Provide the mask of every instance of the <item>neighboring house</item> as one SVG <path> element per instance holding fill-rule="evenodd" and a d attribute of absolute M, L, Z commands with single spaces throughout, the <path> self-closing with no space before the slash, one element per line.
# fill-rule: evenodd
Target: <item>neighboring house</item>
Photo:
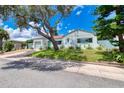
<path fill-rule="evenodd" d="M 14 45 L 14 49 L 17 50 L 24 49 L 25 48 L 24 43 L 25 42 L 19 41 L 14 41 L 13 39 Z"/>
<path fill-rule="evenodd" d="M 98 40 L 98 44 L 102 46 L 107 49 L 119 48 L 116 46 L 112 45 L 110 41 L 108 40 Z"/>
<path fill-rule="evenodd" d="M 54 36 L 54 38 L 57 43 L 59 48 L 62 46 L 63 46 L 63 37 L 65 36 Z M 53 47 L 52 43 L 49 41 L 48 40 L 49 44 L 48 42 L 48 47 Z"/>
<path fill-rule="evenodd" d="M 80 47 L 84 49 L 85 48 L 90 47 L 95 48 L 99 46 L 97 43 L 97 37 L 92 33 L 80 30 L 75 30 L 77 31 L 73 31 L 68 34 L 63 38 L 63 42 L 65 47 L 71 47 L 69 46 L 76 47 Z"/>
<path fill-rule="evenodd" d="M 26 43 L 27 39 L 23 38 L 18 38 L 14 39 L 10 39 L 11 42 L 12 40 L 14 44 L 14 48 L 15 50 L 26 49 L 27 47 Z"/>
<path fill-rule="evenodd" d="M 80 30 L 76 30 L 74 31 L 73 31 L 64 36 L 54 36 L 54 38 L 56 41 L 59 47 L 60 47 L 62 46 L 67 48 L 72 46 L 73 47 L 77 47 L 86 48 L 90 46 L 90 47 L 95 48 L 98 46 L 99 46 L 97 42 L 97 37 L 92 33 Z M 49 47 L 53 47 L 52 43 L 42 36 L 38 36 L 32 39 L 33 41 L 33 49 L 45 49 Z"/>
<path fill-rule="evenodd" d="M 46 49 L 48 46 L 48 41 L 45 37 L 41 36 L 38 36 L 32 39 L 33 40 L 33 44 L 32 48 L 35 49 Z"/>

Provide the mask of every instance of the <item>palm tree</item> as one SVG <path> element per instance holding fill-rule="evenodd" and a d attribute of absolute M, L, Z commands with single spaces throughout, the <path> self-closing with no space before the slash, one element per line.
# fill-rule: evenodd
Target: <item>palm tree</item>
<path fill-rule="evenodd" d="M 0 29 L 0 51 L 2 51 L 3 41 L 4 40 L 5 40 L 9 39 L 9 35 L 8 32 L 1 28 Z"/>

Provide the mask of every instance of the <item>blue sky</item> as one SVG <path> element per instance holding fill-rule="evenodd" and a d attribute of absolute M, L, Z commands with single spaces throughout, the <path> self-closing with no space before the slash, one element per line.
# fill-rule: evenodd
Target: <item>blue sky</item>
<path fill-rule="evenodd" d="M 94 24 L 93 22 L 96 18 L 96 16 L 93 16 L 92 13 L 96 7 L 97 6 L 90 5 L 87 5 L 83 6 L 76 6 L 68 17 L 64 18 L 58 26 L 57 29 L 59 30 L 59 34 L 65 34 L 63 35 L 67 34 L 70 30 L 78 29 L 85 30 L 91 32 L 93 31 L 92 27 Z M 16 28 L 18 32 L 18 28 L 17 28 L 15 23 L 13 19 L 11 17 L 10 19 L 4 22 L 3 22 L 2 26 L 3 24 L 4 29 L 8 30 L 8 29 L 10 30 L 10 34 L 14 32 L 15 35 L 13 35 L 17 37 L 16 38 L 29 38 L 28 36 L 29 35 L 32 35 L 36 33 L 32 32 L 31 31 L 30 33 L 31 29 L 30 30 L 26 30 L 25 34 L 26 33 L 29 34 L 25 36 L 27 36 L 28 37 L 24 37 L 25 35 L 23 36 L 23 33 L 22 36 L 18 36 L 20 35 L 20 31 L 19 33 L 13 31 L 16 31 Z M 12 37 L 14 38 L 16 37 Z M 16 35 L 17 34 L 19 35 Z"/>
<path fill-rule="evenodd" d="M 95 24 L 93 22 L 96 18 L 96 16 L 93 16 L 92 13 L 96 7 L 97 6 L 77 6 L 76 10 L 75 8 L 74 10 L 70 15 L 69 17 L 65 18 L 62 22 L 62 27 L 60 31 L 58 31 L 62 34 L 64 34 L 68 33 L 69 30 L 76 29 L 80 29 L 85 30 L 91 32 L 93 31 L 92 26 Z"/>

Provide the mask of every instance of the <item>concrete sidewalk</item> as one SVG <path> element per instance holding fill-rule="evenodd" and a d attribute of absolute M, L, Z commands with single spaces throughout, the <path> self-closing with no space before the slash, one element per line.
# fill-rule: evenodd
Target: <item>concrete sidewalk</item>
<path fill-rule="evenodd" d="M 6 52 L 2 54 L 0 54 L 0 58 L 6 58 L 10 57 L 15 58 L 16 57 L 17 58 L 16 56 L 28 54 L 27 53 L 35 50 L 27 49 L 21 49 L 23 50 L 19 50 L 8 52 Z M 14 57 L 14 56 L 15 56 L 15 57 Z"/>
<path fill-rule="evenodd" d="M 122 68 L 113 67 L 107 66 L 98 65 L 90 64 L 85 64 L 87 63 L 83 64 L 84 65 L 80 67 L 76 67 L 66 68 L 65 71 L 78 73 L 83 74 L 85 74 L 95 76 L 107 78 L 112 79 L 124 81 L 124 69 Z"/>

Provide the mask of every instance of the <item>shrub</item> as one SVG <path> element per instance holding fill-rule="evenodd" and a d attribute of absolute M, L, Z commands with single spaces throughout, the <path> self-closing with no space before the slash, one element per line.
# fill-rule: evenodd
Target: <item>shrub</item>
<path fill-rule="evenodd" d="M 62 50 L 57 51 L 51 50 L 46 50 L 40 51 L 36 53 L 33 53 L 32 56 L 44 58 L 51 58 L 54 59 L 52 58 L 56 59 L 69 60 L 74 60 L 81 61 L 87 59 L 82 55 L 82 51 L 81 51 L 74 49 L 64 49 Z"/>
<path fill-rule="evenodd" d="M 42 47 L 40 47 L 40 50 L 42 50 Z"/>
<path fill-rule="evenodd" d="M 112 52 L 113 58 L 115 61 L 119 62 L 124 63 L 124 53 L 116 52 Z"/>
<path fill-rule="evenodd" d="M 115 48 L 114 49 L 113 47 L 112 52 L 119 52 L 119 49 Z"/>
<path fill-rule="evenodd" d="M 77 50 L 81 50 L 81 47 L 77 46 L 76 47 Z"/>
<path fill-rule="evenodd" d="M 72 46 L 70 46 L 69 49 L 74 49 L 74 47 Z"/>
<path fill-rule="evenodd" d="M 47 50 L 51 50 L 52 48 L 51 47 L 47 47 Z"/>
<path fill-rule="evenodd" d="M 14 43 L 11 41 L 6 41 L 4 44 L 4 50 L 5 52 L 12 51 L 14 47 Z"/>
<path fill-rule="evenodd" d="M 89 44 L 88 47 L 85 49 L 93 49 Z"/>
<path fill-rule="evenodd" d="M 61 47 L 60 45 L 60 49 L 64 49 L 64 48 L 63 44 Z"/>
<path fill-rule="evenodd" d="M 99 46 L 95 49 L 99 50 L 103 50 L 103 47 L 101 46 Z"/>

